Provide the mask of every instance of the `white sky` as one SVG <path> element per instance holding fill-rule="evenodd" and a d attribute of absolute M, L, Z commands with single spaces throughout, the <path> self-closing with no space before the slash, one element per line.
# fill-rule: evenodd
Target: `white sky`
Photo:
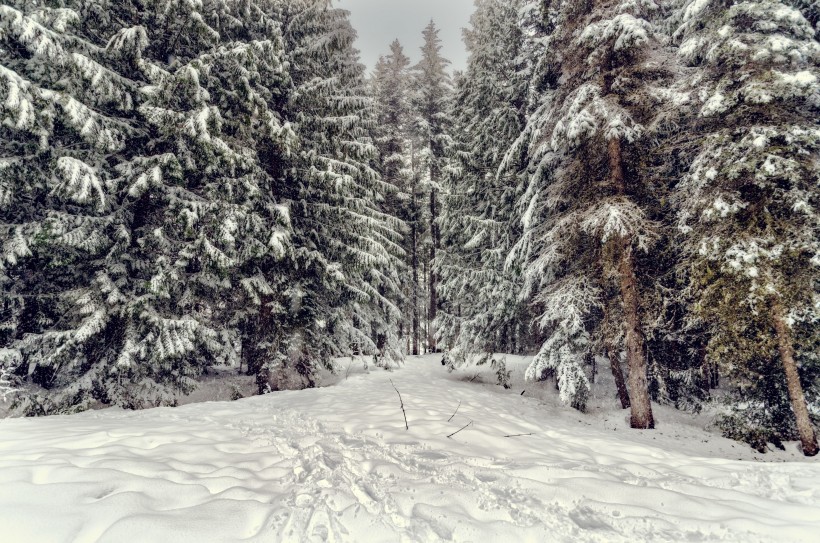
<path fill-rule="evenodd" d="M 432 18 L 439 28 L 442 41 L 442 55 L 451 61 L 450 69 L 464 69 L 466 65 L 466 53 L 462 39 L 462 29 L 468 26 L 470 17 L 474 10 L 473 0 L 336 0 L 338 6 L 351 12 L 351 21 L 358 34 L 357 47 L 361 52 L 361 60 L 371 71 L 379 56 L 389 52 L 389 45 L 394 39 L 398 39 L 404 47 L 405 53 L 415 62 L 419 56 L 419 49 L 422 43 L 421 32 Z"/>

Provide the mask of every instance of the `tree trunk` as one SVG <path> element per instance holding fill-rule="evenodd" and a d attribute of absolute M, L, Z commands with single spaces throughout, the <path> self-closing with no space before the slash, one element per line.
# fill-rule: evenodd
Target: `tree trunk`
<path fill-rule="evenodd" d="M 588 351 L 584 356 L 584 362 L 586 366 L 591 366 L 591 375 L 590 380 L 591 384 L 595 384 L 596 377 L 597 373 L 597 364 L 595 355 L 592 351 Z"/>
<path fill-rule="evenodd" d="M 428 344 L 430 352 L 438 352 L 436 343 L 434 322 L 437 315 L 437 277 L 434 269 L 434 265 L 440 237 L 436 220 L 438 212 L 437 209 L 437 193 L 433 187 L 430 194 L 430 221 L 431 241 L 430 260 L 429 283 L 429 300 L 428 315 L 429 325 L 428 332 Z"/>
<path fill-rule="evenodd" d="M 608 345 L 606 348 L 606 355 L 610 362 L 611 370 L 614 378 L 619 399 L 623 409 L 626 409 L 630 407 L 630 401 L 624 376 L 622 371 L 619 354 L 613 347 Z"/>
<path fill-rule="evenodd" d="M 627 365 L 629 369 L 628 387 L 631 411 L 631 428 L 648 429 L 655 428 L 648 388 L 647 365 L 644 349 L 644 341 L 640 321 L 640 307 L 634 258 L 632 250 L 632 240 L 624 236 L 620 240 L 619 262 L 620 288 L 626 327 L 625 336 Z M 626 186 L 622 162 L 621 141 L 617 138 L 611 138 L 608 143 L 611 181 L 618 195 L 625 196 Z"/>
<path fill-rule="evenodd" d="M 622 162 L 621 141 L 616 137 L 609 140 L 608 145 L 608 152 L 610 164 L 610 171 L 611 181 L 618 195 L 624 196 L 626 192 L 626 185 Z"/>
<path fill-rule="evenodd" d="M 269 295 L 262 295 L 256 326 L 254 328 L 249 350 L 249 359 L 246 365 L 249 373 L 255 374 L 259 372 L 268 360 L 270 353 L 259 348 L 259 343 L 268 342 L 273 330 L 272 308 L 271 305 L 273 297 Z"/>
<path fill-rule="evenodd" d="M 704 393 L 708 394 L 710 390 L 717 388 L 719 385 L 719 370 L 716 364 L 709 360 L 706 348 L 706 342 L 702 341 L 697 350 L 699 358 L 701 362 L 701 389 Z"/>
<path fill-rule="evenodd" d="M 412 307 L 412 355 L 419 355 L 419 328 L 420 324 L 419 320 L 418 293 L 418 267 L 419 263 L 418 254 L 418 237 L 417 216 L 415 186 L 413 188 L 413 214 L 411 228 L 411 257 L 412 279 L 411 301 Z"/>
<path fill-rule="evenodd" d="M 602 327 L 604 336 L 603 341 L 604 354 L 610 363 L 610 367 L 614 380 L 618 397 L 623 409 L 630 408 L 630 401 L 625 379 L 621 364 L 620 349 L 616 349 L 612 335 L 612 328 L 611 313 L 605 307 Z M 617 240 L 611 240 L 607 243 L 612 245 L 606 249 L 616 255 L 618 249 L 615 245 Z M 606 275 L 602 270 L 602 278 Z"/>
<path fill-rule="evenodd" d="M 620 267 L 621 279 L 620 284 L 626 320 L 626 349 L 627 365 L 629 369 L 628 385 L 631 410 L 631 419 L 630 423 L 632 428 L 647 429 L 655 428 L 648 388 L 647 371 L 647 365 L 644 350 L 644 342 L 640 322 L 637 283 L 634 271 L 634 264 L 631 245 L 628 240 L 624 240 L 623 252 Z"/>
<path fill-rule="evenodd" d="M 784 319 L 784 311 L 779 301 L 774 301 L 772 308 L 772 317 L 777 336 L 779 351 L 785 374 L 788 392 L 798 431 L 804 455 L 810 457 L 818 454 L 818 442 L 809 415 L 794 356 L 794 350 L 789 329 Z"/>

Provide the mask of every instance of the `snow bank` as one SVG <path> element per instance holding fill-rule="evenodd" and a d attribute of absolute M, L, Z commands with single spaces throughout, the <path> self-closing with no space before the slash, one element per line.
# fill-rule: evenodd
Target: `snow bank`
<path fill-rule="evenodd" d="M 4 541 L 48 542 L 359 541 L 816 541 L 820 528 L 820 461 L 768 463 L 708 456 L 752 457 L 745 447 L 711 435 L 680 419 L 670 424 L 672 413 L 658 411 L 658 431 L 628 431 L 623 414 L 602 401 L 586 416 L 556 405 L 551 383 L 521 385 L 508 391 L 480 383 L 490 378 L 489 370 L 447 374 L 434 356 L 410 360 L 402 371 L 353 374 L 333 387 L 250 398 L 234 402 L 198 404 L 138 412 L 107 410 L 66 417 L 0 421 L 0 519 Z M 407 431 L 390 378 L 402 393 L 410 426 Z M 519 378 L 527 361 L 509 360 Z M 450 438 L 445 437 L 472 421 L 472 425 Z"/>

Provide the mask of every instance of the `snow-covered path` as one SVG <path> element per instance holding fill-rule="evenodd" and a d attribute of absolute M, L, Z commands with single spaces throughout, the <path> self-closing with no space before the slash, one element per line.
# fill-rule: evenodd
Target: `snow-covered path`
<path fill-rule="evenodd" d="M 436 356 L 410 360 L 401 371 L 352 375 L 334 387 L 256 397 L 229 403 L 208 403 L 136 412 L 107 410 L 66 417 L 0 421 L 0 541 L 17 542 L 387 541 L 731 541 L 817 541 L 820 533 L 820 462 L 767 463 L 695 457 L 646 444 L 652 434 L 610 431 L 579 423 L 579 415 L 503 389 L 468 382 L 444 371 Z M 411 427 L 406 431 L 391 379 L 402 393 Z M 472 421 L 472 425 L 448 440 L 446 436 Z M 447 422 L 460 402 L 457 415 Z"/>

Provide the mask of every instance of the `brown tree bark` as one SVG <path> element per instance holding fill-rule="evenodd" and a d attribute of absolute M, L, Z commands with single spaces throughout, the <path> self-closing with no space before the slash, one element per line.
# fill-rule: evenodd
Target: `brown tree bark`
<path fill-rule="evenodd" d="M 605 347 L 606 355 L 610 362 L 611 371 L 614 378 L 619 399 L 623 409 L 626 409 L 630 407 L 630 401 L 625 380 L 620 362 L 620 356 L 610 344 Z"/>
<path fill-rule="evenodd" d="M 644 340 L 640 320 L 640 306 L 634 258 L 632 250 L 632 240 L 624 236 L 620 240 L 618 270 L 620 278 L 619 284 L 625 320 L 625 341 L 627 365 L 629 369 L 628 388 L 631 411 L 630 423 L 632 428 L 645 429 L 655 428 L 648 388 L 647 365 L 644 349 Z M 626 195 L 626 187 L 622 161 L 621 141 L 617 138 L 611 138 L 608 143 L 611 181 L 619 196 Z"/>
<path fill-rule="evenodd" d="M 621 141 L 616 137 L 609 140 L 608 145 L 608 153 L 610 165 L 610 177 L 613 185 L 619 195 L 623 196 L 626 192 L 626 185 L 622 162 Z"/>
<path fill-rule="evenodd" d="M 790 332 L 784 318 L 784 311 L 780 302 L 776 299 L 771 306 L 772 318 L 777 337 L 780 356 L 786 378 L 787 388 L 799 435 L 804 455 L 809 457 L 817 455 L 819 450 L 816 435 L 810 419 L 804 394 L 800 381 L 796 363 L 794 357 L 794 350 Z"/>
<path fill-rule="evenodd" d="M 630 408 L 630 401 L 624 375 L 622 370 L 619 352 L 610 336 L 611 323 L 609 311 L 605 311 L 604 316 L 603 328 L 605 336 L 604 339 L 604 354 L 610 362 L 610 367 L 615 383 L 618 396 L 623 409 Z"/>
<path fill-rule="evenodd" d="M 654 422 L 648 388 L 647 371 L 647 364 L 644 351 L 644 340 L 640 323 L 638 292 L 631 245 L 628 240 L 624 240 L 623 253 L 621 257 L 620 270 L 621 277 L 620 286 L 626 320 L 625 340 L 627 363 L 629 370 L 628 384 L 631 410 L 631 416 L 630 423 L 632 428 L 649 429 L 654 428 Z"/>

